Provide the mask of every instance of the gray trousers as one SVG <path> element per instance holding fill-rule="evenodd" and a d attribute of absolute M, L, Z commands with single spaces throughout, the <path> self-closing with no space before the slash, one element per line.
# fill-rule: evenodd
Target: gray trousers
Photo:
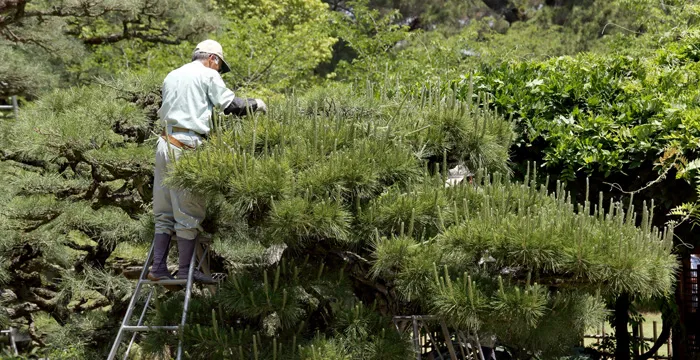
<path fill-rule="evenodd" d="M 172 163 L 180 157 L 183 151 L 159 137 L 155 157 L 155 165 L 153 195 L 153 209 L 155 220 L 155 234 L 162 234 L 175 235 L 179 238 L 193 240 L 201 230 L 201 223 L 204 219 L 206 214 L 205 202 L 188 191 L 180 189 L 168 188 L 161 183 L 167 175 Z M 200 136 L 194 133 L 175 132 L 171 135 L 184 144 L 194 147 L 200 146 L 202 142 Z"/>

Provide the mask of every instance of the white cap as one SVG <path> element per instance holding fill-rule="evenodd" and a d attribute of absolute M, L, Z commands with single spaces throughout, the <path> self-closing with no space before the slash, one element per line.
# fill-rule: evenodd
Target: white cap
<path fill-rule="evenodd" d="M 203 52 L 212 54 L 216 55 L 220 58 L 222 62 L 220 72 L 222 74 L 230 71 L 230 67 L 224 59 L 223 50 L 222 46 L 215 40 L 208 39 L 199 43 L 195 48 L 194 52 Z"/>

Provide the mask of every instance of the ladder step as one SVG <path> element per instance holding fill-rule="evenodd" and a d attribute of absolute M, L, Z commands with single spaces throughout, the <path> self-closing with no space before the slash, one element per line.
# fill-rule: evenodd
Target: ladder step
<path fill-rule="evenodd" d="M 128 331 L 140 332 L 144 332 L 160 330 L 177 331 L 181 327 L 177 326 L 123 326 L 123 330 Z"/>
<path fill-rule="evenodd" d="M 186 285 L 187 281 L 187 279 L 175 279 L 171 280 L 160 280 L 156 281 L 150 280 L 141 280 L 142 285 L 143 284 L 164 285 Z"/>

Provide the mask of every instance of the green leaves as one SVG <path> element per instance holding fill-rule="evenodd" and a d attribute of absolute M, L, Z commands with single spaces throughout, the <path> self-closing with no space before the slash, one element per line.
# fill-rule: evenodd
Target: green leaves
<path fill-rule="evenodd" d="M 651 59 L 635 59 L 624 56 L 581 54 L 574 57 L 563 57 L 540 62 L 509 62 L 494 67 L 484 66 L 475 79 L 477 88 L 487 91 L 495 100 L 493 105 L 500 111 L 515 114 L 514 119 L 523 132 L 522 140 L 544 153 L 543 159 L 548 167 L 568 169 L 561 176 L 568 181 L 579 169 L 589 173 L 596 171 L 607 174 L 625 169 L 635 169 L 645 162 L 653 161 L 666 146 L 693 147 L 700 127 L 681 126 L 683 119 L 691 119 L 696 107 L 687 95 L 697 92 L 697 86 L 680 79 L 696 77 L 690 65 L 659 66 Z M 462 83 L 462 94 L 466 94 L 467 84 Z M 679 79 L 684 86 L 678 87 Z"/>
<path fill-rule="evenodd" d="M 359 78 L 371 74 L 380 73 L 385 70 L 383 66 L 378 66 L 385 55 L 399 42 L 409 37 L 408 26 L 397 25 L 396 19 L 400 16 L 398 10 L 392 10 L 382 15 L 377 9 L 369 8 L 367 0 L 351 1 L 350 14 L 342 12 L 333 13 L 336 34 L 356 53 L 357 57 L 352 60 L 352 65 L 347 63 L 341 65 L 340 72 L 351 79 Z"/>
<path fill-rule="evenodd" d="M 279 91 L 307 85 L 310 79 L 310 74 L 317 65 L 331 58 L 333 45 L 337 40 L 331 33 L 331 19 L 333 15 L 326 4 L 319 0 L 283 0 L 279 1 L 265 0 L 246 1 L 236 0 L 216 0 L 217 5 L 226 16 L 228 23 L 218 39 L 223 46 L 226 58 L 231 67 L 231 79 L 237 87 L 249 88 L 262 86 Z"/>

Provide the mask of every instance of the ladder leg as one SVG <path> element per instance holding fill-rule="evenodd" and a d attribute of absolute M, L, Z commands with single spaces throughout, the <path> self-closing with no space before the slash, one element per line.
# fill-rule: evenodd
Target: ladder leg
<path fill-rule="evenodd" d="M 11 345 L 14 355 L 19 355 L 18 350 L 15 339 L 14 334 L 14 328 L 10 327 L 9 331 L 10 329 L 9 337 Z"/>
<path fill-rule="evenodd" d="M 199 263 L 196 269 L 202 271 L 206 275 L 212 276 L 211 275 L 209 260 L 210 249 L 211 243 L 201 243 L 196 245 L 196 255 L 199 260 Z M 217 285 L 206 285 L 212 295 L 216 293 L 217 289 Z"/>
<path fill-rule="evenodd" d="M 17 96 L 12 96 L 12 103 L 15 120 L 19 120 L 18 115 L 19 117 L 18 110 L 18 105 Z"/>
<path fill-rule="evenodd" d="M 208 250 L 208 246 L 204 246 L 200 247 L 199 243 L 196 248 L 197 257 L 199 261 L 198 260 L 197 270 L 199 270 L 206 274 L 206 275 L 210 275 L 209 265 L 207 260 Z"/>
<path fill-rule="evenodd" d="M 186 323 L 187 315 L 188 308 L 193 284 L 193 274 L 195 269 L 196 263 L 195 265 L 197 251 L 193 251 L 188 272 L 188 276 L 186 285 L 185 298 L 184 300 L 182 317 L 179 332 L 178 330 L 179 340 L 177 355 L 176 360 L 182 360 L 183 337 L 184 327 Z M 199 243 L 196 237 L 193 241 L 195 241 L 195 249 L 198 247 Z"/>
<path fill-rule="evenodd" d="M 122 337 L 124 333 L 124 327 L 127 326 L 128 322 L 130 318 L 133 313 L 138 296 L 140 292 L 142 284 L 142 280 L 145 279 L 146 275 L 148 271 L 148 266 L 152 260 L 154 249 L 154 243 L 152 243 L 145 263 L 130 302 L 115 340 L 107 360 L 115 360 L 117 353 Z"/>
<path fill-rule="evenodd" d="M 155 290 L 155 288 L 151 288 L 148 295 L 144 305 L 143 309 L 139 318 L 138 325 L 136 326 L 142 326 L 150 301 Z M 127 360 L 132 346 L 135 340 L 137 334 L 138 333 L 134 332 L 127 348 L 124 355 L 123 360 Z"/>

